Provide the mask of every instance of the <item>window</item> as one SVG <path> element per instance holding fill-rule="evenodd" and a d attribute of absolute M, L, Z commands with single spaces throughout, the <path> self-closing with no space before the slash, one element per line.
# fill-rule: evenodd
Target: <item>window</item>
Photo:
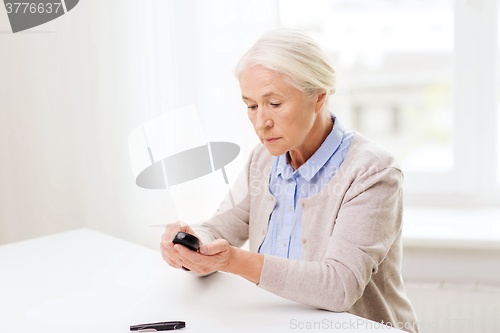
<path fill-rule="evenodd" d="M 332 109 L 347 126 L 379 142 L 396 154 L 404 171 L 407 203 L 414 204 L 466 205 L 477 206 L 499 204 L 500 165 L 499 124 L 497 120 L 497 78 L 494 74 L 497 60 L 492 54 L 496 54 L 498 16 L 495 2 L 452 0 L 418 1 L 413 0 L 335 1 L 313 1 L 309 2 L 282 0 L 279 4 L 280 23 L 284 26 L 300 28 L 309 32 L 332 57 L 338 73 L 338 88 L 331 101 Z"/>

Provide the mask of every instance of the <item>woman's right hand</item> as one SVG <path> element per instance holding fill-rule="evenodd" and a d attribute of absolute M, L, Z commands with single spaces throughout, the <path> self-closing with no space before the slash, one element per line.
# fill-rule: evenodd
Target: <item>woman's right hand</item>
<path fill-rule="evenodd" d="M 194 232 L 188 225 L 181 221 L 177 221 L 177 222 L 166 225 L 166 231 L 162 236 L 162 240 L 160 244 L 160 248 L 163 259 L 172 267 L 179 269 L 183 266 L 182 264 L 183 262 L 182 257 L 179 253 L 174 247 L 174 243 L 172 241 L 175 234 L 180 231 L 185 232 L 197 237 L 197 236 Z M 202 244 L 200 240 L 200 247 Z"/>

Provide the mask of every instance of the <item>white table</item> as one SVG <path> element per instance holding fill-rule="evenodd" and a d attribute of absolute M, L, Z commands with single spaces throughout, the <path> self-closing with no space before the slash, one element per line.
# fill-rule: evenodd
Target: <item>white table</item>
<path fill-rule="evenodd" d="M 257 287 L 243 278 L 229 274 L 217 273 L 205 278 L 200 278 L 185 272 L 168 267 L 163 261 L 159 252 L 87 229 L 80 229 L 72 231 L 6 245 L 0 247 L 0 332 L 49 332 L 53 333 L 86 332 L 129 332 L 130 325 L 161 321 L 180 320 L 186 322 L 186 328 L 178 332 L 251 332 L 312 331 L 306 325 L 315 325 L 323 331 L 332 331 L 343 326 L 343 331 L 370 332 L 382 330 L 387 331 L 388 327 L 345 313 L 335 313 L 319 310 L 281 298 Z"/>

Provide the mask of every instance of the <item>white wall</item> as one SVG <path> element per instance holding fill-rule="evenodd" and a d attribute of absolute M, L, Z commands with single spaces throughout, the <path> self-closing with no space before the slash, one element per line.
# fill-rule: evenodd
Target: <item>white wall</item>
<path fill-rule="evenodd" d="M 0 244 L 16 241 L 81 227 L 87 227 L 154 248 L 158 247 L 162 229 L 148 227 L 176 221 L 177 216 L 171 199 L 166 191 L 145 190 L 136 186 L 131 171 L 127 142 L 129 133 L 143 122 L 167 111 L 190 104 L 197 105 L 207 141 L 231 141 L 241 146 L 241 152 L 237 159 L 226 168 L 230 181 L 236 178 L 256 140 L 239 93 L 239 87 L 232 74 L 232 69 L 243 52 L 264 32 L 276 25 L 275 1 L 109 1 L 87 0 L 81 2 L 69 13 L 31 32 L 0 35 Z M 196 219 L 207 218 L 216 207 L 200 204 L 194 211 Z M 0 26 L 5 30 L 8 25 L 6 15 L 0 18 Z"/>
<path fill-rule="evenodd" d="M 81 190 L 80 167 L 82 156 L 77 153 L 81 144 L 76 134 L 84 129 L 80 124 L 80 115 L 86 115 L 96 105 L 88 69 L 96 59 L 83 48 L 89 44 L 89 37 L 83 34 L 57 33 L 36 31 L 16 35 L 4 32 L 0 34 L 0 244 L 85 226 L 84 208 L 82 202 L 84 194 Z M 5 11 L 0 10 L 1 31 L 8 27 Z"/>

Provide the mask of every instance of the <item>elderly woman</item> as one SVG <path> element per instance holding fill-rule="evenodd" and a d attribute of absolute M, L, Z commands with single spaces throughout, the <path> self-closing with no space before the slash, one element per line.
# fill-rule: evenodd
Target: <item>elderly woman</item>
<path fill-rule="evenodd" d="M 247 194 L 239 204 L 228 209 L 223 209 L 195 230 L 179 223 L 170 224 L 162 238 L 161 249 L 164 260 L 174 268 L 184 267 L 199 274 L 207 274 L 218 270 L 239 275 L 264 289 L 288 299 L 331 311 L 344 311 L 413 332 L 417 331 L 417 321 L 412 307 L 406 295 L 401 273 L 402 244 L 401 239 L 403 203 L 402 173 L 396 158 L 383 147 L 359 134 L 346 129 L 335 115 L 329 112 L 328 97 L 335 91 L 335 72 L 325 54 L 313 40 L 299 30 L 279 29 L 265 34 L 241 59 L 236 69 L 244 102 L 248 109 L 248 116 L 261 142 L 251 153 L 244 171 L 235 186 L 247 186 Z M 177 230 L 195 234 L 202 242 L 198 253 L 171 242 Z M 248 239 L 250 252 L 238 248 Z M 228 207 L 230 202 L 227 198 L 220 207 Z"/>

